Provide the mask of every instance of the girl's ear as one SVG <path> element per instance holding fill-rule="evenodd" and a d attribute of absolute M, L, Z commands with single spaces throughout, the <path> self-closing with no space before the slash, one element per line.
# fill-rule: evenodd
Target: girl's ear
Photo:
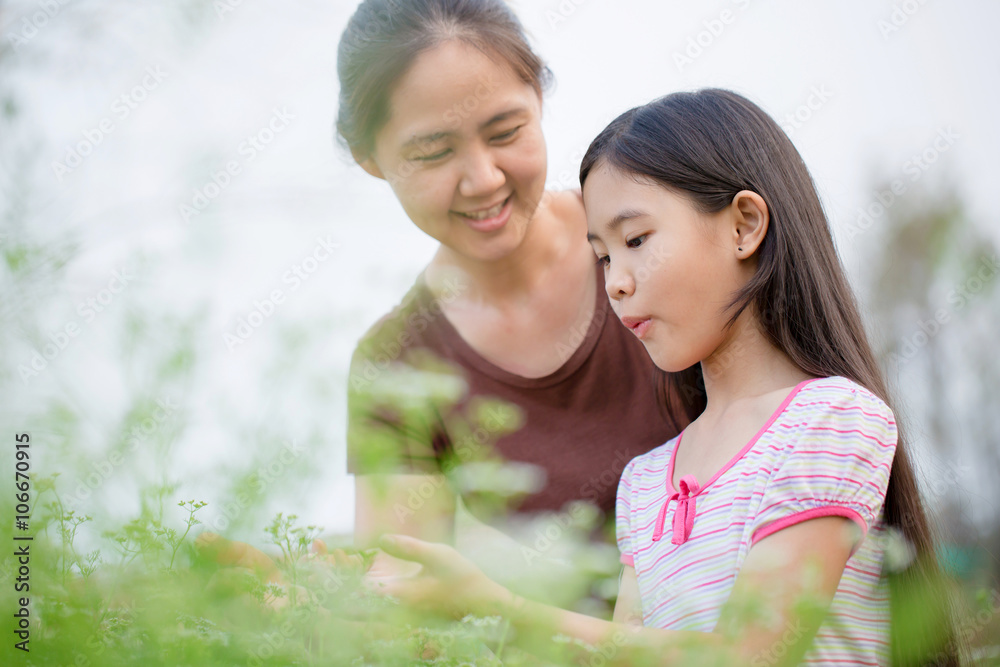
<path fill-rule="evenodd" d="M 354 149 L 351 149 L 352 156 L 355 160 L 366 172 L 375 177 L 380 179 L 385 180 L 385 177 L 371 155 L 365 155 Z"/>
<path fill-rule="evenodd" d="M 769 211 L 766 203 L 760 195 L 750 190 L 739 191 L 734 197 L 731 206 L 733 225 L 733 231 L 734 251 L 738 259 L 746 259 L 752 256 L 759 247 L 766 235 L 769 224 Z"/>

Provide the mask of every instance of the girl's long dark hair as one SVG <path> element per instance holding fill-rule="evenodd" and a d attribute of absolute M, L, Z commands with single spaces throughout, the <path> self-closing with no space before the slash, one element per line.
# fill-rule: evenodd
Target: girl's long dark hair
<path fill-rule="evenodd" d="M 671 94 L 618 116 L 591 144 L 580 167 L 581 185 L 599 161 L 624 173 L 657 183 L 688 198 L 702 213 L 715 213 L 730 205 L 737 192 L 751 190 L 765 199 L 770 215 L 769 229 L 757 252 L 758 264 L 754 277 L 733 297 L 730 324 L 748 307 L 756 315 L 766 336 L 804 372 L 817 377 L 845 376 L 868 389 L 893 408 L 886 381 L 867 338 L 857 304 L 837 254 L 828 223 L 813 182 L 797 150 L 775 121 L 754 103 L 729 90 L 707 89 L 696 92 Z M 883 511 L 885 523 L 902 534 L 917 555 L 906 568 L 887 572 L 891 595 L 893 664 L 959 665 L 959 650 L 944 583 L 937 566 L 933 541 L 910 459 L 907 441 L 897 417 L 898 440 Z M 665 399 L 675 405 L 680 403 L 692 418 L 706 407 L 700 364 L 683 372 L 669 375 Z M 909 607 L 916 604 L 936 605 L 936 609 L 922 616 Z M 907 619 L 924 618 L 917 626 L 898 622 L 904 615 Z"/>

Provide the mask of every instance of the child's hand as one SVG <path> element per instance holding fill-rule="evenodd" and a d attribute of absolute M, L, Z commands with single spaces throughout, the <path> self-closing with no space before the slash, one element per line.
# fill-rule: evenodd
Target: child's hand
<path fill-rule="evenodd" d="M 467 614 L 488 615 L 497 611 L 511 596 L 503 587 L 489 579 L 477 566 L 448 545 L 428 542 L 404 535 L 392 535 L 381 538 L 380 545 L 391 558 L 376 562 L 363 580 L 367 586 L 378 593 L 391 595 L 416 608 L 440 612 L 459 618 Z M 402 572 L 395 558 L 413 562 L 413 566 Z"/>

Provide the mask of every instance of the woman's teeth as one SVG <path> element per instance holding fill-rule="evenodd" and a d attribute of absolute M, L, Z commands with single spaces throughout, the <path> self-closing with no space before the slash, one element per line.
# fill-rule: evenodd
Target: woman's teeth
<path fill-rule="evenodd" d="M 489 209 L 474 213 L 462 213 L 462 215 L 474 220 L 483 220 L 495 217 L 499 215 L 507 201 L 506 199 L 503 202 Z"/>

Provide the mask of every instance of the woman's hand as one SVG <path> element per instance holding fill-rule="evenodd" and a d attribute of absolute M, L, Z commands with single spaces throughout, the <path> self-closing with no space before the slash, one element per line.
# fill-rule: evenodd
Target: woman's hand
<path fill-rule="evenodd" d="M 448 545 L 429 542 L 403 535 L 387 535 L 380 540 L 379 545 L 389 556 L 419 564 L 421 568 L 405 573 L 371 569 L 365 577 L 365 584 L 378 593 L 392 595 L 408 605 L 420 609 L 439 612 L 458 618 L 468 614 L 483 616 L 502 613 L 504 606 L 514 598 L 513 594 L 489 578 L 474 564 Z"/>
<path fill-rule="evenodd" d="M 281 573 L 275 561 L 265 553 L 246 543 L 230 540 L 211 532 L 205 532 L 198 536 L 195 542 L 195 546 L 199 554 L 207 559 L 219 565 L 243 569 L 251 572 L 265 583 L 272 583 L 279 584 L 283 583 Z"/>
<path fill-rule="evenodd" d="M 252 576 L 264 584 L 272 584 L 282 588 L 290 594 L 293 587 L 296 599 L 306 600 L 311 597 L 310 589 L 319 583 L 323 576 L 331 571 L 357 576 L 364 572 L 366 565 L 365 560 L 360 554 L 349 554 L 340 548 L 330 552 L 322 540 L 315 540 L 310 548 L 310 554 L 300 559 L 297 564 L 303 576 L 302 582 L 306 585 L 290 586 L 277 561 L 262 551 L 246 543 L 227 539 L 215 533 L 205 532 L 198 536 L 195 545 L 199 553 L 208 560 L 225 567 L 213 579 L 214 584 L 238 590 L 241 576 Z M 269 597 L 265 605 L 277 611 L 289 605 L 290 595 Z"/>

